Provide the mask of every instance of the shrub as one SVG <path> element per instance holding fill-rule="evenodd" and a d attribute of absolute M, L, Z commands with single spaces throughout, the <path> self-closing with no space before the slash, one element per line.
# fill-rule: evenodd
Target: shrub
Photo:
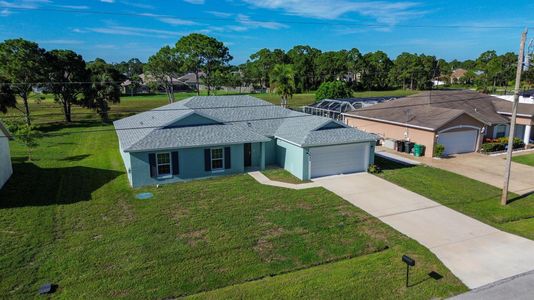
<path fill-rule="evenodd" d="M 433 156 L 436 157 L 442 157 L 444 153 L 445 149 L 444 145 L 440 144 L 436 144 L 433 152 Z"/>
<path fill-rule="evenodd" d="M 320 101 L 324 99 L 333 99 L 350 98 L 352 95 L 352 91 L 345 81 L 334 81 L 332 82 L 325 82 L 321 84 L 316 92 L 316 101 Z"/>
<path fill-rule="evenodd" d="M 495 139 L 490 142 L 483 143 L 481 147 L 483 152 L 490 153 L 488 152 L 493 152 L 502 151 L 506 150 L 508 145 L 508 139 L 507 137 L 503 137 L 501 138 Z M 524 147 L 524 145 L 523 141 L 519 138 L 514 138 L 513 141 L 513 149 L 516 149 Z"/>
<path fill-rule="evenodd" d="M 376 174 L 381 173 L 381 171 L 380 167 L 375 164 L 371 164 L 368 169 L 368 172 L 372 174 Z"/>

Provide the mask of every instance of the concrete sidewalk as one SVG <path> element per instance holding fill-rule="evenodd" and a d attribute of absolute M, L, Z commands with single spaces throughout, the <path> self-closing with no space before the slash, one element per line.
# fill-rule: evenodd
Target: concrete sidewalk
<path fill-rule="evenodd" d="M 429 249 L 460 279 L 470 288 L 476 288 L 519 274 L 534 270 L 534 241 L 503 232 L 424 197 L 370 174 L 361 173 L 351 175 L 330 177 L 315 180 L 316 183 L 335 193 L 404 234 L 418 241 Z"/>
<path fill-rule="evenodd" d="M 313 182 L 298 184 L 294 184 L 276 181 L 274 181 L 265 176 L 264 174 L 259 171 L 255 171 L 253 172 L 249 172 L 248 174 L 261 184 L 278 187 L 293 189 L 298 190 L 307 189 L 321 186 Z"/>

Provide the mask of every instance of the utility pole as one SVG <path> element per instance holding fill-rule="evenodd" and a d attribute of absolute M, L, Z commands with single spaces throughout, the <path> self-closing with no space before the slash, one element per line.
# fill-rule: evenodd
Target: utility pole
<path fill-rule="evenodd" d="M 507 205 L 508 201 L 508 193 L 510 176 L 511 166 L 512 153 L 513 149 L 513 141 L 515 133 L 515 127 L 517 112 L 517 108 L 519 100 L 520 86 L 524 60 L 524 53 L 526 40 L 527 36 L 528 28 L 526 28 L 522 35 L 519 52 L 514 93 L 514 99 L 512 109 L 512 114 L 510 124 L 510 128 L 508 146 L 506 160 L 505 172 L 504 181 L 504 185 L 501 198 L 501 205 Z"/>

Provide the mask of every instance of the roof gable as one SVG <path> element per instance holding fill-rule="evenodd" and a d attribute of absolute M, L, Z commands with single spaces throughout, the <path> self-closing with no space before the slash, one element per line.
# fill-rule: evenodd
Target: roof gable
<path fill-rule="evenodd" d="M 204 116 L 197 112 L 191 112 L 191 113 L 180 118 L 166 125 L 165 124 L 165 128 L 174 128 L 183 127 L 196 126 L 213 125 L 220 124 L 222 123 L 218 121 L 208 117 Z"/>

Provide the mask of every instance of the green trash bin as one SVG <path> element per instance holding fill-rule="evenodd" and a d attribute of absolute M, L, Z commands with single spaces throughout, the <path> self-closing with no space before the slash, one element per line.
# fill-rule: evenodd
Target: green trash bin
<path fill-rule="evenodd" d="M 420 144 L 415 144 L 413 150 L 415 158 L 416 157 L 420 157 L 422 154 L 422 149 Z"/>

